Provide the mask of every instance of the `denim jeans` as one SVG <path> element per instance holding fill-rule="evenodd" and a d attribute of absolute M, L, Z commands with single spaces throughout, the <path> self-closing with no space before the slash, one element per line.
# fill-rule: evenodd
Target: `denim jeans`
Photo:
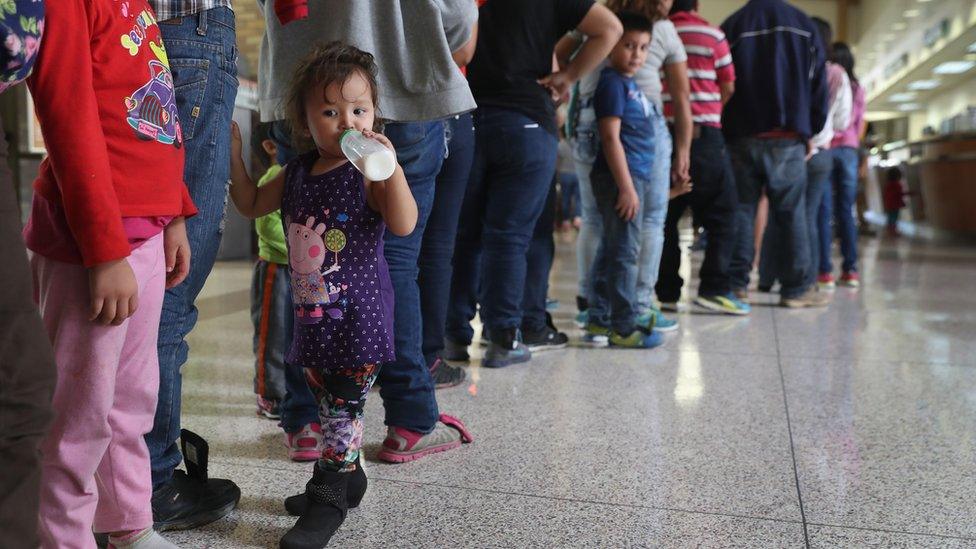
<path fill-rule="evenodd" d="M 596 205 L 590 180 L 591 173 L 599 145 L 598 129 L 591 97 L 579 97 L 580 105 L 579 115 L 574 131 L 572 146 L 576 174 L 578 179 L 581 226 L 577 238 L 576 251 L 578 284 L 577 295 L 589 300 L 592 296 L 592 285 L 590 279 L 593 264 L 602 235 L 602 223 L 599 210 Z"/>
<path fill-rule="evenodd" d="M 446 337 L 456 342 L 469 343 L 473 334 L 470 325 L 480 301 L 483 324 L 492 332 L 520 327 L 523 318 L 522 302 L 526 279 L 527 255 L 534 230 L 547 198 L 555 170 L 557 139 L 529 117 L 514 111 L 488 107 L 475 112 L 475 156 L 459 224 Z"/>
<path fill-rule="evenodd" d="M 834 217 L 840 241 L 841 252 L 843 259 L 842 268 L 843 272 L 856 272 L 858 256 L 857 247 L 857 224 L 856 213 L 854 209 L 857 191 L 857 173 L 859 160 L 857 149 L 850 147 L 838 147 L 830 151 L 833 161 L 831 179 L 836 196 L 832 205 L 836 208 Z M 828 264 L 831 268 L 825 272 L 831 272 L 833 266 Z"/>
<path fill-rule="evenodd" d="M 445 136 L 446 146 L 445 158 L 436 179 L 435 192 L 432 209 L 424 232 L 419 261 L 420 268 L 419 279 L 421 306 L 423 325 L 423 352 L 426 364 L 431 365 L 443 347 L 452 273 L 452 263 L 460 211 L 469 178 L 474 151 L 475 139 L 471 113 L 467 113 L 448 119 Z"/>
<path fill-rule="evenodd" d="M 700 272 L 700 284 L 698 292 L 700 296 L 726 295 L 731 290 L 729 268 L 732 251 L 735 241 L 735 214 L 737 203 L 735 179 L 723 135 L 718 127 L 700 126 L 701 135 L 692 141 L 690 172 L 694 185 L 690 193 L 677 197 L 669 202 L 664 234 L 665 239 L 656 291 L 658 298 L 663 302 L 677 302 L 681 295 L 683 280 L 679 274 L 681 255 L 679 244 L 678 224 L 685 210 L 689 207 L 693 210 L 695 220 L 703 226 L 707 234 L 706 249 Z"/>
<path fill-rule="evenodd" d="M 589 311 L 589 320 L 598 325 L 611 328 L 617 333 L 625 336 L 632 333 L 636 325 L 636 317 L 639 313 L 636 298 L 642 225 L 641 211 L 633 220 L 626 221 L 619 216 L 615 208 L 619 192 L 611 172 L 595 169 L 590 175 L 595 198 L 601 214 L 604 230 L 593 267 L 592 277 L 594 289 Z M 652 182 L 632 177 L 638 197 L 646 195 L 645 187 Z"/>
<path fill-rule="evenodd" d="M 647 313 L 654 305 L 655 290 L 664 243 L 664 226 L 667 213 L 671 183 L 670 176 L 673 144 L 665 119 L 655 105 L 650 120 L 654 127 L 654 141 L 655 147 L 651 178 L 643 190 L 641 197 L 642 206 L 641 237 L 637 291 L 637 306 L 639 314 Z"/>
<path fill-rule="evenodd" d="M 384 251 L 389 268 L 395 294 L 394 338 L 396 359 L 383 365 L 378 376 L 381 396 L 384 404 L 386 425 L 401 427 L 425 434 L 433 430 L 439 417 L 434 385 L 422 348 L 423 336 L 420 289 L 418 284 L 419 262 L 424 234 L 435 198 L 436 179 L 445 158 L 445 121 L 388 123 L 384 132 L 393 144 L 418 208 L 417 226 L 410 235 L 400 237 L 387 232 L 384 238 Z"/>
<path fill-rule="evenodd" d="M 813 156 L 807 163 L 807 183 L 805 189 L 805 201 L 808 240 L 810 253 L 804 280 L 807 286 L 813 286 L 820 271 L 820 260 L 817 250 L 820 250 L 819 212 L 822 198 L 829 187 L 829 180 L 832 163 L 830 151 L 821 151 Z M 782 236 L 782 230 L 771 222 L 767 226 L 763 238 L 759 269 L 759 286 L 772 286 L 780 277 L 782 257 L 776 254 L 780 246 L 779 241 Z"/>
<path fill-rule="evenodd" d="M 781 262 L 781 296 L 791 298 L 803 294 L 809 287 L 805 280 L 806 270 L 809 264 L 809 248 L 804 195 L 807 181 L 804 144 L 796 139 L 769 139 L 741 138 L 729 144 L 739 201 L 736 213 L 736 241 L 730 266 L 732 289 L 745 289 L 748 285 L 755 252 L 753 239 L 756 210 L 761 192 L 764 188 L 769 199 L 769 223 L 775 224 L 781 234 L 775 251 Z"/>
<path fill-rule="evenodd" d="M 189 276 L 178 286 L 166 291 L 160 322 L 158 344 L 160 375 L 159 395 L 153 430 L 145 436 L 151 459 L 153 485 L 158 486 L 168 481 L 183 458 L 176 443 L 180 433 L 182 367 L 187 361 L 189 348 L 185 339 L 197 322 L 197 310 L 194 303 L 212 269 L 221 240 L 226 203 L 230 156 L 230 126 L 238 86 L 234 12 L 222 6 L 189 16 L 158 22 L 173 76 L 185 148 L 184 178 L 199 213 L 186 221 L 186 230 L 192 252 Z"/>
<path fill-rule="evenodd" d="M 571 221 L 575 218 L 580 216 L 580 199 L 579 180 L 575 172 L 558 172 L 559 190 L 559 217 L 560 221 Z"/>
<path fill-rule="evenodd" d="M 545 328 L 547 323 L 546 311 L 550 272 L 552 268 L 555 252 L 553 229 L 555 221 L 556 191 L 556 181 L 554 177 L 542 212 L 536 222 L 530 243 L 526 263 L 525 289 L 523 293 L 522 306 L 523 313 L 521 326 L 522 332 L 538 332 Z"/>

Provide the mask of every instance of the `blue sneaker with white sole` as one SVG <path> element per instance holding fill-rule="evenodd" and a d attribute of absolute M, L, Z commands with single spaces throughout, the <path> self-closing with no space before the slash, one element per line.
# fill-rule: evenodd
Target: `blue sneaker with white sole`
<path fill-rule="evenodd" d="M 678 329 L 678 321 L 665 317 L 661 311 L 657 308 L 653 308 L 648 312 L 637 317 L 637 324 L 645 329 L 663 332 L 670 332 Z"/>

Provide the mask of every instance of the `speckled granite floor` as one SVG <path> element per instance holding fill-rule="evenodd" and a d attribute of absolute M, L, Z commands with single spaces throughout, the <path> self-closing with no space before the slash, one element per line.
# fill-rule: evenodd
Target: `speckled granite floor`
<path fill-rule="evenodd" d="M 644 353 L 573 348 L 540 355 L 530 363 L 496 371 L 470 365 L 468 384 L 439 392 L 441 410 L 463 418 L 477 439 L 472 445 L 405 465 L 384 465 L 371 458 L 383 436 L 381 400 L 374 392 L 367 408 L 367 467 L 371 490 L 331 543 L 335 547 L 976 547 L 976 248 L 862 239 L 863 289 L 838 289 L 831 307 L 815 312 L 775 308 L 775 297 L 756 293 L 753 316 L 744 319 L 692 313 L 678 314 L 682 327 L 662 348 Z M 211 475 L 234 479 L 244 491 L 240 508 L 230 516 L 203 529 L 167 535 L 185 548 L 273 547 L 294 521 L 282 510 L 281 499 L 303 487 L 310 466 L 288 462 L 276 424 L 254 415 L 248 288 L 252 269 L 247 263 L 219 263 L 200 301 L 201 321 L 191 337 L 191 360 L 184 373 L 184 425 L 211 441 Z M 555 313 L 557 323 L 571 333 L 575 270 L 571 244 L 560 241 L 551 293 L 564 304 Z"/>

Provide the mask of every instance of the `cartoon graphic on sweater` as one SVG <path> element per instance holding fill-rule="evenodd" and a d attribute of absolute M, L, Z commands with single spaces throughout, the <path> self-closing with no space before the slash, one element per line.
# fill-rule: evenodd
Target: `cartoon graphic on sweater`
<path fill-rule="evenodd" d="M 182 145 L 182 136 L 175 96 L 173 78 L 169 69 L 168 58 L 160 36 L 153 40 L 148 38 L 147 29 L 157 23 L 151 11 L 145 10 L 136 17 L 131 31 L 121 36 L 121 45 L 133 56 L 137 55 L 141 47 L 147 43 L 156 59 L 148 61 L 149 81 L 124 99 L 127 112 L 127 122 L 135 131 L 137 138 L 144 140 L 155 140 L 165 144 L 172 144 L 178 148 Z M 123 16 L 127 11 L 127 5 L 123 3 Z"/>
<path fill-rule="evenodd" d="M 332 229 L 327 232 L 324 223 L 315 224 L 315 216 L 309 216 L 304 224 L 287 221 L 287 235 L 289 254 L 289 262 L 292 273 L 292 287 L 297 321 L 304 324 L 317 324 L 326 315 L 336 320 L 343 316 L 342 310 L 336 303 L 342 290 L 339 286 L 325 283 L 324 276 L 340 270 L 338 254 L 345 246 L 346 238 L 340 229 Z M 326 259 L 326 250 L 335 253 L 335 263 L 322 273 L 321 269 Z"/>

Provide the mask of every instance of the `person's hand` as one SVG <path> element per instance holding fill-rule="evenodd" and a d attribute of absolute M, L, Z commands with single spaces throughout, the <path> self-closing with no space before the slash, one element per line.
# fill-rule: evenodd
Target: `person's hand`
<path fill-rule="evenodd" d="M 681 181 L 671 187 L 669 194 L 669 198 L 672 199 L 681 196 L 690 192 L 693 190 L 693 182 L 689 179 L 687 180 Z"/>
<path fill-rule="evenodd" d="M 164 231 L 164 246 L 166 265 L 166 289 L 177 286 L 184 280 L 189 272 L 191 255 L 190 247 L 186 233 L 184 217 L 176 217 L 166 227 Z"/>
<path fill-rule="evenodd" d="M 575 80 L 567 71 L 560 71 L 547 75 L 536 82 L 548 90 L 554 102 L 559 103 L 569 97 L 570 90 Z"/>
<path fill-rule="evenodd" d="M 815 154 L 816 150 L 812 140 L 806 140 L 806 148 L 805 161 L 809 161 Z"/>
<path fill-rule="evenodd" d="M 671 176 L 672 180 L 672 186 L 683 184 L 690 181 L 690 162 L 689 153 L 682 151 L 677 151 L 672 161 L 672 172 Z"/>
<path fill-rule="evenodd" d="M 383 145 L 396 155 L 396 151 L 391 141 L 384 135 L 380 133 L 375 132 L 371 130 L 363 130 L 362 133 L 365 137 L 379 141 Z"/>
<path fill-rule="evenodd" d="M 634 189 L 631 188 L 626 191 L 620 191 L 615 207 L 615 210 L 622 219 L 629 222 L 635 219 L 639 211 L 640 205 L 639 197 Z"/>
<path fill-rule="evenodd" d="M 105 326 L 110 325 L 118 326 L 135 313 L 138 306 L 138 285 L 133 272 L 127 260 L 125 258 L 97 264 L 89 269 L 89 285 L 91 300 L 91 308 L 89 320 Z"/>
<path fill-rule="evenodd" d="M 243 157 L 243 147 L 240 129 L 237 123 L 232 121 L 231 128 L 231 162 L 232 162 Z"/>

